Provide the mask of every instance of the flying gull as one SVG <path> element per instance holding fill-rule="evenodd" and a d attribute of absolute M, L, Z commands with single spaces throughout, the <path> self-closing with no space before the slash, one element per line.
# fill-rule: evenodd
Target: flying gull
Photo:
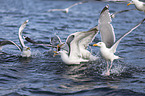
<path fill-rule="evenodd" d="M 122 36 L 115 42 L 115 35 L 114 30 L 112 24 L 110 24 L 112 20 L 111 21 L 111 17 L 109 11 L 109 5 L 107 5 L 107 7 L 106 5 L 101 13 L 98 24 L 99 26 L 99 30 L 101 34 L 101 42 L 97 42 L 99 43 L 92 45 L 94 46 L 98 46 L 100 47 L 100 51 L 103 58 L 106 60 L 107 64 L 107 72 L 105 74 L 106 76 L 110 75 L 110 71 L 112 66 L 112 64 L 115 59 L 119 59 L 120 57 L 113 54 L 116 52 L 116 49 L 118 45 L 123 38 L 134 30 L 140 25 L 144 22 L 145 19 L 144 19 L 138 24 L 127 32 Z M 111 62 L 110 68 L 108 62 L 108 61 L 112 61 Z"/>
<path fill-rule="evenodd" d="M 67 13 L 69 12 L 69 9 L 77 5 L 82 4 L 88 2 L 86 1 L 81 1 L 83 2 L 79 2 L 72 5 L 64 9 L 50 9 L 46 12 L 59 11 L 61 11 Z"/>

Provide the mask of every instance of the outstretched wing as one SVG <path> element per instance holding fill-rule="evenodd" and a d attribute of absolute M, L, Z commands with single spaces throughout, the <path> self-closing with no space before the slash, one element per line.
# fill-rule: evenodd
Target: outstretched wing
<path fill-rule="evenodd" d="M 22 48 L 25 47 L 24 41 L 22 37 L 22 33 L 24 29 L 25 28 L 28 21 L 27 19 L 20 27 L 19 30 L 19 34 L 18 32 L 19 36 L 19 40 Z"/>
<path fill-rule="evenodd" d="M 9 45 L 14 45 L 21 51 L 22 51 L 21 47 L 17 45 L 17 44 L 12 41 L 8 40 L 2 40 L 4 41 L 0 41 L 0 46 Z"/>
<path fill-rule="evenodd" d="M 109 24 L 112 22 L 110 15 L 108 7 L 109 9 L 109 5 L 108 5 L 106 6 L 105 6 L 100 15 L 100 19 L 99 17 L 98 24 L 99 30 L 101 34 L 101 41 L 105 43 L 106 47 L 110 48 L 114 43 L 115 42 L 115 38 L 114 29 L 112 25 L 113 24 Z"/>
<path fill-rule="evenodd" d="M 116 51 L 116 49 L 118 45 L 123 38 L 134 30 L 142 24 L 145 20 L 145 17 L 142 21 L 131 29 L 122 36 L 121 35 L 120 39 L 117 40 L 115 44 L 111 47 L 111 50 L 114 54 Z"/>
<path fill-rule="evenodd" d="M 116 12 L 112 14 L 111 13 L 111 18 L 115 18 L 115 15 L 119 13 L 127 12 L 133 10 L 138 10 L 136 9 L 130 9 L 128 10 L 123 10 Z"/>
<path fill-rule="evenodd" d="M 88 31 L 86 31 L 86 33 L 84 33 L 84 34 L 87 34 L 86 37 L 83 38 L 79 41 L 79 45 L 82 48 L 86 49 L 88 47 L 89 43 L 91 43 L 94 40 L 95 36 L 98 34 L 98 26 L 95 27 L 93 28 Z M 83 33 L 82 34 L 83 34 Z"/>
<path fill-rule="evenodd" d="M 44 44 L 35 42 L 35 41 L 28 37 L 23 36 L 25 40 L 33 44 L 38 45 L 50 47 L 52 47 L 52 45 L 48 44 Z"/>
<path fill-rule="evenodd" d="M 73 7 L 74 6 L 81 4 L 88 2 L 89 1 L 81 1 L 83 2 L 79 2 L 72 5 L 68 7 L 68 9 Z"/>
<path fill-rule="evenodd" d="M 60 37 L 57 35 L 53 35 L 55 36 L 51 37 L 50 42 L 52 46 L 57 46 L 58 44 L 62 44 Z"/>
<path fill-rule="evenodd" d="M 87 49 L 86 48 L 88 45 L 93 39 L 96 34 L 97 34 L 98 30 L 95 28 L 93 29 L 88 31 L 80 32 L 76 32 L 68 36 L 67 40 L 66 41 L 67 45 L 68 43 L 69 48 L 69 52 L 68 52 L 70 56 L 70 57 L 75 58 L 80 58 L 81 54 L 82 54 L 81 51 L 82 47 L 83 49 Z"/>
<path fill-rule="evenodd" d="M 58 11 L 65 11 L 65 9 L 50 9 L 46 12 Z"/>

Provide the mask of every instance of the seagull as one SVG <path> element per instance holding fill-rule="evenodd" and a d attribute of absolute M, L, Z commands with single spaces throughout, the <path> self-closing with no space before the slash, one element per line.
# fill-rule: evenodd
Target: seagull
<path fill-rule="evenodd" d="M 109 5 L 108 5 L 106 6 L 105 6 L 101 13 L 98 24 L 100 33 L 101 33 L 101 41 L 103 42 L 98 42 L 97 44 L 93 44 L 93 46 L 98 46 L 100 47 L 100 51 L 103 58 L 106 60 L 107 64 L 107 73 L 106 71 L 105 75 L 108 76 L 110 75 L 110 71 L 112 66 L 113 61 L 116 59 L 120 59 L 120 57 L 113 54 L 116 52 L 117 47 L 122 39 L 127 35 L 130 33 L 143 23 L 145 19 L 144 19 L 138 24 L 127 32 L 122 36 L 115 42 L 115 35 L 114 30 L 112 24 L 110 24 L 112 20 L 111 19 L 109 11 Z M 110 69 L 109 67 L 108 61 L 111 61 Z"/>
<path fill-rule="evenodd" d="M 5 45 L 9 45 L 12 44 L 18 47 L 18 48 L 21 52 L 21 56 L 24 57 L 30 57 L 31 55 L 30 47 L 25 46 L 24 41 L 22 37 L 22 33 L 24 29 L 25 28 L 28 21 L 27 19 L 21 26 L 20 25 L 18 36 L 19 34 L 19 40 L 21 47 L 12 41 L 8 40 L 6 40 L 0 41 L 0 45 L 1 47 Z"/>
<path fill-rule="evenodd" d="M 129 9 L 127 10 L 122 10 L 111 14 L 111 18 L 115 18 L 115 15 L 119 13 L 127 12 L 133 10 L 138 10 L 136 9 Z"/>
<path fill-rule="evenodd" d="M 87 49 L 89 43 L 91 43 L 94 38 L 97 33 L 98 35 L 98 26 L 95 27 L 88 31 L 80 32 L 76 32 L 71 34 L 67 37 L 65 45 L 69 46 L 68 47 L 68 51 L 64 50 L 63 49 L 57 52 L 54 52 L 60 54 L 61 56 L 62 61 L 67 64 L 81 64 L 79 63 L 83 62 L 93 61 L 99 58 L 97 57 L 92 55 Z M 64 45 L 63 43 L 62 45 L 58 45 L 58 47 L 60 47 Z"/>
<path fill-rule="evenodd" d="M 82 4 L 88 2 L 86 1 L 81 1 L 83 2 L 79 2 L 72 5 L 64 9 L 50 9 L 46 12 L 59 11 L 61 11 L 65 13 L 68 13 L 70 8 L 71 8 L 77 5 Z"/>
<path fill-rule="evenodd" d="M 145 3 L 138 0 L 132 0 L 131 2 L 126 5 L 129 6 L 130 4 L 134 4 L 137 10 L 142 11 L 144 11 L 145 13 Z"/>

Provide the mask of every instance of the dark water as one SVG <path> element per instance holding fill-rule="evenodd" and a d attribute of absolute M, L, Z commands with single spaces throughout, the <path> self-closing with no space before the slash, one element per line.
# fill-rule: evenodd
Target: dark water
<path fill-rule="evenodd" d="M 32 57 L 28 58 L 22 58 L 18 49 L 14 46 L 4 46 L 3 51 L 5 54 L 0 54 L 0 95 L 3 96 L 51 96 L 55 95 L 60 96 L 66 95 L 67 96 L 129 96 L 144 96 L 145 94 L 145 53 L 145 24 L 143 24 L 135 30 L 125 38 L 121 42 L 117 50 L 117 55 L 121 56 L 123 59 L 114 61 L 110 76 L 105 76 L 101 75 L 106 69 L 106 64 L 104 60 L 100 60 L 95 62 L 83 63 L 79 65 L 67 65 L 61 62 L 60 56 L 52 57 L 53 53 L 48 52 L 49 48 L 40 46 L 35 46 L 27 42 L 24 43 L 31 48 L 32 53 Z M 19 44 L 18 35 L 18 28 L 25 20 L 29 19 L 28 25 L 26 27 L 23 35 L 31 37 L 32 39 L 40 42 L 49 43 L 50 37 L 56 34 L 60 36 L 64 42 L 68 35 L 74 32 L 79 31 L 86 31 L 95 26 L 98 22 L 99 15 L 104 6 L 108 4 L 110 5 L 110 12 L 114 13 L 113 12 L 125 9 L 130 9 L 135 7 L 133 6 L 126 7 L 126 3 L 122 3 L 104 2 L 94 1 L 73 7 L 68 14 L 60 12 L 56 12 L 48 13 L 46 11 L 53 8 L 63 8 L 67 7 L 72 4 L 78 1 L 59 1 L 37 0 L 0 0 L 0 40 L 8 39 L 13 41 Z M 139 22 L 144 18 L 144 13 L 137 11 L 129 11 L 131 12 L 119 14 L 114 18 L 112 23 L 115 30 L 116 38 L 118 38 Z M 98 48 L 92 46 L 92 50 L 94 54 L 98 54 Z M 100 40 L 100 35 L 97 35 L 93 43 L 98 42 L 98 38 Z"/>

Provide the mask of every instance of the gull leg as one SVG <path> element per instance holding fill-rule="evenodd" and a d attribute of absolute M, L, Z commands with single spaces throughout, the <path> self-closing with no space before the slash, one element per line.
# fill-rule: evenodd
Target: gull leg
<path fill-rule="evenodd" d="M 109 67 L 108 61 L 106 61 L 107 63 L 107 72 L 104 74 L 107 76 L 111 75 L 110 74 L 110 70 L 108 69 Z"/>
<path fill-rule="evenodd" d="M 110 73 L 110 69 L 111 71 L 113 61 L 111 61 L 111 64 L 109 69 L 109 73 Z"/>

